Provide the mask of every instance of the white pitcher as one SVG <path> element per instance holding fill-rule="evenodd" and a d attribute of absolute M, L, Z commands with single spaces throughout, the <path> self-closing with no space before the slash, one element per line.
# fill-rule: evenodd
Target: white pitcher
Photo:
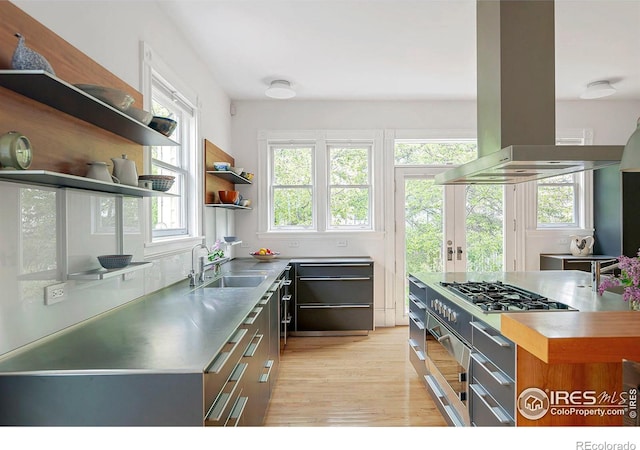
<path fill-rule="evenodd" d="M 90 165 L 86 176 L 86 177 L 106 182 L 120 183 L 118 178 L 110 174 L 108 168 L 107 163 L 98 161 L 94 161 L 86 164 Z"/>
<path fill-rule="evenodd" d="M 587 256 L 593 253 L 593 247 L 595 240 L 593 236 L 580 236 L 574 235 L 570 237 L 571 241 L 570 246 L 570 250 L 573 256 Z"/>
<path fill-rule="evenodd" d="M 123 154 L 121 158 L 111 158 L 114 164 L 113 175 L 119 179 L 121 184 L 133 186 L 138 186 L 138 176 L 135 163 L 134 161 L 127 159 L 127 155 Z"/>

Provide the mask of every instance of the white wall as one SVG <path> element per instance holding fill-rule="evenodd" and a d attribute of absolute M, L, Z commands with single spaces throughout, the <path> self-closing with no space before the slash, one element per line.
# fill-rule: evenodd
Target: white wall
<path fill-rule="evenodd" d="M 233 150 L 237 163 L 249 171 L 257 172 L 258 132 L 262 130 L 339 130 L 352 129 L 383 130 L 459 130 L 476 132 L 476 102 L 377 102 L 291 101 L 240 101 L 234 103 L 236 112 L 231 123 Z M 394 263 L 393 230 L 386 229 L 378 238 L 355 234 L 351 236 L 347 247 L 336 247 L 334 240 L 285 234 L 277 238 L 258 235 L 258 215 L 255 209 L 241 214 L 237 222 L 237 234 L 253 248 L 266 246 L 277 249 L 290 256 L 314 256 L 367 255 L 373 257 L 377 266 L 375 290 L 376 326 L 393 325 L 395 321 L 393 311 L 393 299 L 388 298 L 392 291 Z M 589 128 L 594 131 L 594 144 L 612 144 L 623 145 L 635 128 L 636 120 L 640 114 L 640 101 L 569 101 L 557 105 L 557 130 Z M 522 257 L 524 270 L 539 270 L 538 258 L 539 252 L 562 253 L 568 251 L 568 244 L 563 243 L 568 233 L 551 233 L 552 238 L 535 232 L 525 235 L 525 253 Z M 385 216 L 393 215 L 393 177 L 386 176 L 383 191 Z M 249 187 L 240 187 L 241 193 L 247 198 L 256 199 L 258 195 L 256 184 Z M 289 248 L 290 241 L 298 241 L 299 247 Z M 385 172 L 393 169 L 385 167 Z"/>
<path fill-rule="evenodd" d="M 37 201 L 23 191 L 28 185 L 0 182 L 0 195 L 3 199 L 3 212 L 0 216 L 0 279 L 4 288 L 0 297 L 0 355 L 176 282 L 185 279 L 191 267 L 191 241 L 149 258 L 150 248 L 145 248 L 143 235 L 144 217 L 139 216 L 124 239 L 125 252 L 134 254 L 134 261 L 147 260 L 153 262 L 153 267 L 137 272 L 127 281 L 120 278 L 98 281 L 68 281 L 64 301 L 50 306 L 44 306 L 44 286 L 56 283 L 61 255 L 61 234 L 55 229 L 64 217 L 56 201 L 62 196 L 47 194 L 48 189 L 35 189 Z M 200 143 L 205 137 L 231 153 L 229 99 L 193 48 L 189 46 L 156 2 L 68 1 L 28 1 L 13 1 L 20 8 L 136 89 L 141 90 L 141 42 L 147 43 L 170 71 L 174 81 L 197 95 L 200 115 Z M 114 252 L 117 248 L 115 233 L 102 233 L 95 226 L 96 215 L 91 206 L 97 196 L 86 193 L 69 191 L 67 204 L 68 210 L 69 240 L 68 249 L 70 272 L 98 268 L 95 255 Z M 205 211 L 209 243 L 233 228 L 233 219 L 217 220 L 213 211 Z M 28 202 L 36 202 L 38 210 L 45 210 L 48 215 L 41 213 L 37 220 L 25 222 L 23 213 L 33 205 Z M 130 200 L 139 203 L 145 200 Z"/>

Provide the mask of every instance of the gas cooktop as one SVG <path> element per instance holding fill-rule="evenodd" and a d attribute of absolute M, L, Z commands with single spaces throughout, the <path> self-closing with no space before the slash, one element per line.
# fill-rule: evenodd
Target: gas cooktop
<path fill-rule="evenodd" d="M 540 295 L 515 286 L 496 281 L 490 282 L 482 281 L 478 282 L 472 281 L 465 282 L 440 282 L 440 284 L 467 301 L 474 304 L 485 313 L 520 312 L 547 311 L 578 311 L 574 308 L 566 304 L 549 299 Z"/>

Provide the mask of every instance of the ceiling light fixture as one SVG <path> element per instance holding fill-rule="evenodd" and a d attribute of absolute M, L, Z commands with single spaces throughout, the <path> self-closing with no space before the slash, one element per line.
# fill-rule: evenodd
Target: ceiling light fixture
<path fill-rule="evenodd" d="M 290 82 L 283 80 L 274 80 L 266 90 L 264 94 L 268 97 L 276 99 L 287 99 L 295 97 L 296 93 L 291 86 Z"/>
<path fill-rule="evenodd" d="M 608 80 L 600 80 L 588 84 L 587 88 L 580 96 L 581 99 L 594 99 L 609 96 L 615 93 L 616 89 L 612 86 Z"/>
<path fill-rule="evenodd" d="M 620 171 L 625 172 L 640 172 L 640 118 L 638 118 L 636 130 L 631 135 L 624 148 L 620 164 Z"/>

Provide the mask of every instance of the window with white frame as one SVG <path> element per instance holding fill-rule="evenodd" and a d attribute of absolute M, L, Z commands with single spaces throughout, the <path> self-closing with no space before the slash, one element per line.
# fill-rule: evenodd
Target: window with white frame
<path fill-rule="evenodd" d="M 177 121 L 178 125 L 170 138 L 180 145 L 174 146 L 151 146 L 151 173 L 155 175 L 170 175 L 175 177 L 175 181 L 169 192 L 178 196 L 152 197 L 151 215 L 152 238 L 162 238 L 183 236 L 189 234 L 189 219 L 190 215 L 188 194 L 195 180 L 190 175 L 191 153 L 196 151 L 195 146 L 195 108 L 172 86 L 165 80 L 155 73 L 152 73 L 151 94 L 152 98 L 151 111 L 155 116 L 169 117 Z"/>
<path fill-rule="evenodd" d="M 301 143 L 297 144 L 271 144 L 270 149 L 271 174 L 270 202 L 270 230 L 313 230 L 315 226 L 314 199 L 315 145 L 311 143 Z"/>
<path fill-rule="evenodd" d="M 327 145 L 328 157 L 328 177 L 329 181 L 328 190 L 328 229 L 371 229 L 371 193 L 372 189 L 371 182 L 371 171 L 372 143 L 366 143 L 354 144 L 350 143 L 331 143 Z"/>
<path fill-rule="evenodd" d="M 538 180 L 536 188 L 537 222 L 537 227 L 542 229 L 549 228 L 571 228 L 581 226 L 580 213 L 580 205 L 584 202 L 585 195 L 583 187 L 584 183 L 584 173 L 574 173 Z M 565 137 L 556 140 L 557 145 L 585 145 L 585 137 Z"/>
<path fill-rule="evenodd" d="M 302 139 L 298 141 L 268 141 L 269 169 L 268 231 L 366 231 L 374 229 L 373 208 L 373 165 L 374 139 L 323 139 Z"/>

